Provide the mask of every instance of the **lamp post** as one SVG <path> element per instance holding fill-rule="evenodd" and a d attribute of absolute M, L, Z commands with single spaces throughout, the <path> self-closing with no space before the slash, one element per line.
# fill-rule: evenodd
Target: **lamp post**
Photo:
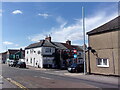
<path fill-rule="evenodd" d="M 83 32 L 83 43 L 84 41 L 83 50 L 83 55 L 84 57 L 83 56 L 84 62 L 84 76 L 86 73 L 86 61 L 85 48 L 85 26 L 84 13 L 84 7 L 82 7 L 82 20 Z"/>

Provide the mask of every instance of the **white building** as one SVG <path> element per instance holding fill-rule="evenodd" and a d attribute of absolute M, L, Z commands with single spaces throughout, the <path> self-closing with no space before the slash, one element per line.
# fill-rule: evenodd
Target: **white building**
<path fill-rule="evenodd" d="M 51 43 L 50 40 L 49 41 L 47 37 L 45 40 L 41 40 L 40 42 L 32 44 L 25 48 L 25 59 L 26 65 L 37 67 L 43 68 L 43 66 L 46 67 L 46 66 L 49 67 L 54 67 L 55 62 L 54 64 L 54 58 L 55 50 L 56 46 Z"/>

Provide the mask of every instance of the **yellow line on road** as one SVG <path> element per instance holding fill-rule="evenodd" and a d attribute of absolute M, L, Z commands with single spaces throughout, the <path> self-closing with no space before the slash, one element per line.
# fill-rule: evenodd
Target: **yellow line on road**
<path fill-rule="evenodd" d="M 24 90 L 30 90 L 26 88 L 26 87 L 15 81 L 10 78 L 5 78 L 10 82 L 23 89 Z"/>

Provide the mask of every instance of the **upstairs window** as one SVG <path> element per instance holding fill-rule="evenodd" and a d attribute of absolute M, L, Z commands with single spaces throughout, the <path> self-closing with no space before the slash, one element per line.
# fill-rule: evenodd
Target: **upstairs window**
<path fill-rule="evenodd" d="M 98 58 L 96 59 L 97 61 L 97 66 L 100 67 L 109 67 L 109 60 L 104 58 Z"/>
<path fill-rule="evenodd" d="M 46 48 L 45 51 L 45 53 L 51 53 L 51 48 Z"/>
<path fill-rule="evenodd" d="M 30 51 L 27 51 L 27 55 L 29 52 Z"/>
<path fill-rule="evenodd" d="M 40 51 L 38 51 L 38 54 L 40 54 Z"/>
<path fill-rule="evenodd" d="M 31 64 L 32 62 L 32 57 L 31 59 Z"/>
<path fill-rule="evenodd" d="M 19 55 L 16 55 L 16 59 L 19 59 Z"/>

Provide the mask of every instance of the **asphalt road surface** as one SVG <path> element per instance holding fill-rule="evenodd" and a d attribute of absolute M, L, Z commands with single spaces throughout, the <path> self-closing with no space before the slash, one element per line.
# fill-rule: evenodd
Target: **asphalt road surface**
<path fill-rule="evenodd" d="M 103 88 L 118 88 L 118 84 L 113 82 L 113 83 L 99 82 L 101 81 L 87 79 L 81 78 L 71 77 L 66 75 L 62 75 L 58 70 L 50 70 L 52 71 L 48 70 L 49 71 L 45 70 L 40 70 L 28 69 L 24 69 L 20 68 L 10 67 L 6 65 L 2 65 L 2 75 L 4 79 L 9 81 L 9 79 L 14 81 L 27 88 L 100 88 L 98 89 Z M 11 85 L 10 83 L 8 88 L 13 85 L 15 84 L 13 82 Z M 8 87 L 4 85 L 3 89 Z M 112 82 L 112 80 L 110 81 Z"/>

